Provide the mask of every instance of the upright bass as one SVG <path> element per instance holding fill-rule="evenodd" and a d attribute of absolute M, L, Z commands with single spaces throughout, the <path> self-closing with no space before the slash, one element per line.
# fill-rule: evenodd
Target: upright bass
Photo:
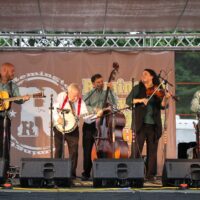
<path fill-rule="evenodd" d="M 96 123 L 96 127 L 98 132 L 96 140 L 96 144 L 97 158 L 127 158 L 128 156 L 128 143 L 123 140 L 123 136 L 122 131 L 125 126 L 126 120 L 125 122 L 125 117 L 123 113 L 119 111 L 105 109 L 109 106 L 112 107 L 112 105 L 109 105 L 108 100 L 108 95 L 110 91 L 110 87 L 107 87 L 104 101 L 102 109 L 107 111 L 104 111 L 102 117 L 98 119 Z M 108 82 L 109 83 L 115 79 L 115 76 L 119 68 L 119 67 L 118 63 L 113 63 L 113 69 L 109 77 Z"/>

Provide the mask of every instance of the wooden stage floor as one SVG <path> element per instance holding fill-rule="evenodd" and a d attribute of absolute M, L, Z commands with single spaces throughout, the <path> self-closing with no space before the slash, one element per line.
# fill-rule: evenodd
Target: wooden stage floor
<path fill-rule="evenodd" d="M 93 184 L 92 181 L 82 181 L 78 178 L 73 180 L 72 184 L 70 188 L 24 188 L 20 187 L 19 180 L 17 179 L 13 180 L 13 187 L 10 189 L 6 189 L 2 187 L 0 189 L 0 200 L 19 200 L 17 199 L 24 200 L 55 200 L 69 199 L 72 200 L 117 200 L 127 199 L 140 200 L 164 200 L 179 200 L 179 199 L 183 200 L 190 199 L 195 200 L 200 199 L 200 188 L 191 188 L 182 190 L 177 187 L 162 187 L 161 181 L 159 180 L 152 182 L 145 181 L 143 188 L 132 188 L 128 187 L 118 188 L 93 188 Z"/>

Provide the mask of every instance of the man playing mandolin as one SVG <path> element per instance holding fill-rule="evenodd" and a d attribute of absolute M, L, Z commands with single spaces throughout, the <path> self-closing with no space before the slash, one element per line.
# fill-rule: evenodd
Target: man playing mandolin
<path fill-rule="evenodd" d="M 3 99 L 10 97 L 15 97 L 20 96 L 19 89 L 17 85 L 13 82 L 12 81 L 14 77 L 15 69 L 14 65 L 10 63 L 5 63 L 1 65 L 0 72 L 0 123 L 0 157 L 5 159 L 5 171 L 7 172 L 9 168 L 10 162 L 10 147 L 11 127 L 11 121 L 9 117 L 9 111 L 11 107 L 11 103 L 8 104 L 4 103 Z M 19 100 L 14 101 L 15 103 L 20 104 L 24 103 L 25 101 L 29 100 L 30 97 L 27 95 L 28 96 L 24 96 Z"/>

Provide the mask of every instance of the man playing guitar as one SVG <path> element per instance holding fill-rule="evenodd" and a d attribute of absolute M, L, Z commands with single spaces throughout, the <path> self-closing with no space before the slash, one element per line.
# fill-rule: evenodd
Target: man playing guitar
<path fill-rule="evenodd" d="M 6 173 L 9 169 L 10 161 L 10 147 L 11 127 L 11 121 L 9 117 L 9 111 L 11 107 L 11 104 L 4 104 L 4 98 L 5 100 L 4 94 L 8 93 L 6 94 L 11 98 L 15 97 L 20 96 L 19 89 L 17 85 L 13 82 L 12 81 L 14 77 L 15 69 L 14 65 L 10 63 L 5 63 L 1 65 L 0 72 L 0 123 L 0 158 L 6 159 L 5 160 L 5 171 Z M 19 98 L 17 98 L 21 100 L 15 100 L 14 102 L 18 104 L 21 104 L 28 100 L 29 100 L 30 97 L 31 96 L 27 95 Z"/>

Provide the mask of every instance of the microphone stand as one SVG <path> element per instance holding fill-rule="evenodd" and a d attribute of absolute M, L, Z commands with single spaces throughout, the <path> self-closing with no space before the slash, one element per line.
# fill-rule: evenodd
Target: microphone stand
<path fill-rule="evenodd" d="M 173 84 L 171 83 L 166 79 L 167 77 L 170 72 L 171 74 L 171 69 L 165 76 L 166 78 L 165 77 L 164 79 L 161 75 L 162 70 L 161 69 L 159 76 L 158 74 L 158 78 L 162 80 L 162 84 L 166 84 L 165 85 L 167 84 L 171 86 L 172 88 L 173 86 Z M 165 92 L 169 92 L 173 100 L 177 102 L 179 101 L 179 98 L 171 93 L 169 90 L 165 89 Z"/>
<path fill-rule="evenodd" d="M 163 127 L 164 125 L 163 129 L 164 133 L 163 135 L 164 139 L 164 151 L 163 149 L 164 153 L 163 151 L 164 155 L 164 162 L 167 156 L 167 105 L 165 105 L 164 110 L 164 122 Z M 166 88 L 166 84 L 169 82 L 165 81 L 164 80 L 165 88 L 165 94 L 167 90 Z"/>
<path fill-rule="evenodd" d="M 65 158 L 65 154 L 64 141 L 65 143 L 64 139 L 65 133 L 63 132 L 62 137 L 62 158 L 63 160 Z M 65 116 L 65 111 L 61 111 L 61 113 L 63 117 L 63 131 L 65 130 L 66 123 Z"/>
<path fill-rule="evenodd" d="M 53 94 L 51 94 L 50 103 L 50 108 L 49 106 L 50 112 L 50 122 L 51 120 L 50 129 L 50 157 L 53 158 L 53 113 L 52 113 L 54 108 L 53 105 Z"/>
<path fill-rule="evenodd" d="M 62 129 L 63 127 L 62 141 L 62 159 L 66 158 L 65 157 L 65 152 L 64 143 L 65 143 L 64 139 L 65 135 L 65 131 L 63 130 L 65 130 L 66 122 L 65 118 L 65 114 L 69 113 L 71 111 L 68 109 L 61 109 L 60 108 L 63 119 L 63 124 Z"/>
<path fill-rule="evenodd" d="M 136 128 L 135 119 L 135 104 L 133 103 L 134 97 L 134 78 L 132 78 L 132 91 L 133 89 L 132 96 L 132 103 L 131 107 L 132 111 L 131 114 L 132 112 L 132 121 L 131 126 L 132 134 L 131 149 L 131 158 L 135 158 L 136 157 L 135 152 L 135 141 L 136 143 L 135 138 L 135 132 Z"/>
<path fill-rule="evenodd" d="M 159 74 L 159 78 L 165 82 L 166 85 L 166 83 L 172 87 L 173 87 L 173 84 L 171 83 L 160 75 Z"/>
<path fill-rule="evenodd" d="M 196 127 L 196 136 L 197 150 L 197 158 L 200 159 L 200 112 L 197 112 L 197 119 L 198 121 Z"/>
<path fill-rule="evenodd" d="M 3 170 L 3 172 L 5 176 L 8 171 L 10 166 L 10 145 L 9 136 L 7 132 L 5 131 L 9 130 L 7 128 L 8 122 L 7 124 L 8 116 L 8 112 L 5 108 L 5 114 L 3 122 L 3 150 L 2 154 L 3 154 L 2 156 L 5 161 L 5 165 Z M 6 160 L 7 158 L 6 159 L 5 154 L 6 150 L 8 155 L 8 160 Z M 7 150 L 6 148 L 7 146 Z"/>
<path fill-rule="evenodd" d="M 88 95 L 86 99 L 84 99 L 85 102 L 96 92 L 97 88 L 96 88 L 89 94 L 91 95 Z"/>

